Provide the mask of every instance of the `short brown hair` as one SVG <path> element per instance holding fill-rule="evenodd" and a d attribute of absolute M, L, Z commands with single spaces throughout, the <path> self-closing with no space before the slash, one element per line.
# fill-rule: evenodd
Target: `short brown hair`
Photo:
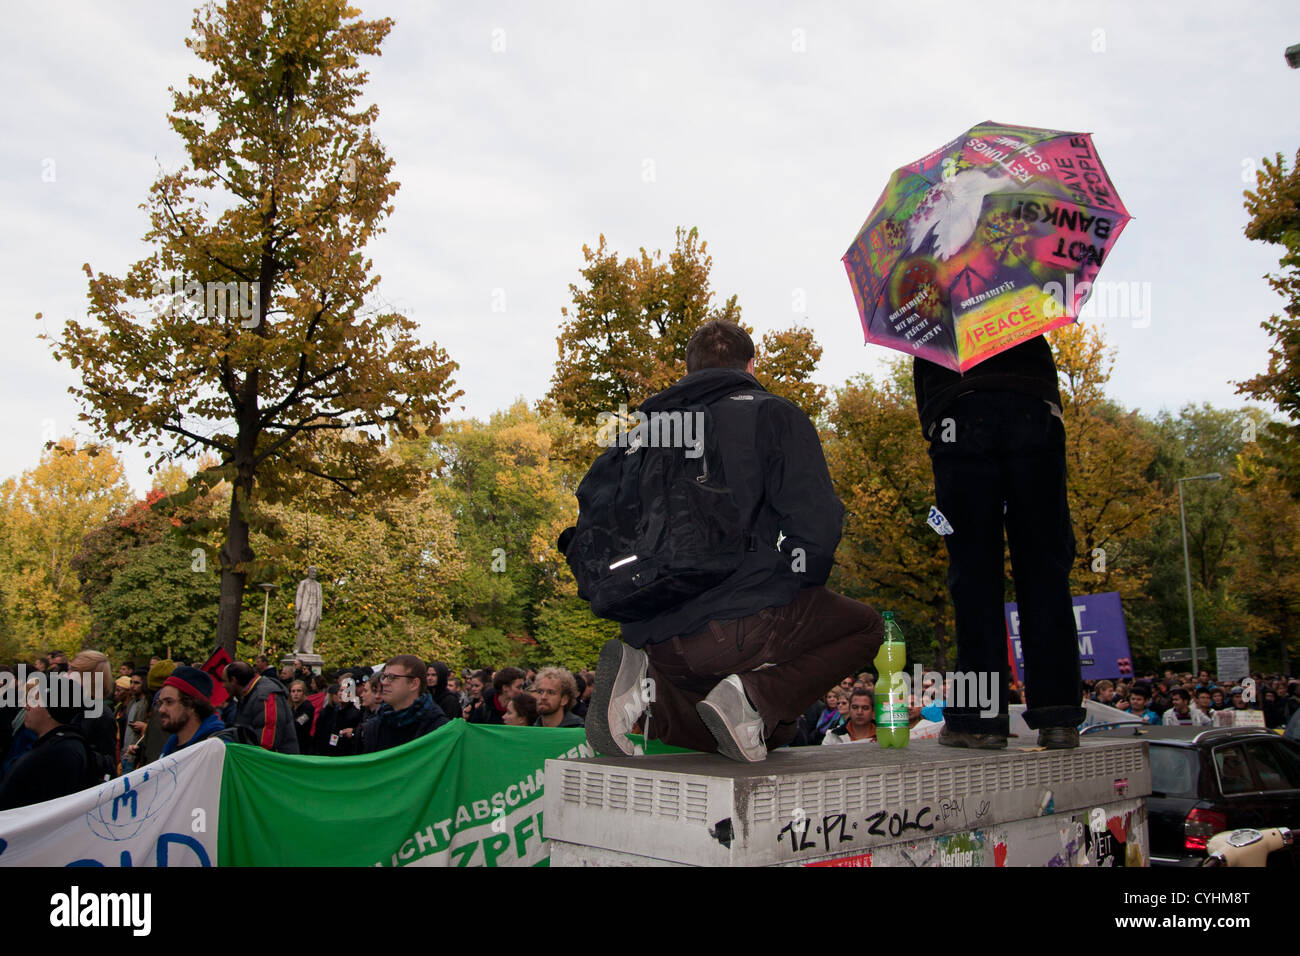
<path fill-rule="evenodd" d="M 385 665 L 385 671 L 395 665 L 404 667 L 407 671 L 407 676 L 414 677 L 423 685 L 427 671 L 424 661 L 417 656 L 409 654 L 402 654 L 390 658 Z"/>
<path fill-rule="evenodd" d="M 732 368 L 745 369 L 756 354 L 752 339 L 737 323 L 722 320 L 713 320 L 702 325 L 694 332 L 686 347 L 687 373 L 708 368 Z"/>

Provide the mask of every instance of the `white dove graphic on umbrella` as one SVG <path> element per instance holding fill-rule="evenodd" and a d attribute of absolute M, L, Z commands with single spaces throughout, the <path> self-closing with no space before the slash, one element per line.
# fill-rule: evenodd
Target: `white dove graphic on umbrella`
<path fill-rule="evenodd" d="M 992 193 L 1015 188 L 1015 182 L 1008 176 L 979 169 L 967 169 L 931 188 L 925 200 L 906 224 L 909 253 L 915 253 L 933 231 L 935 238 L 935 253 L 940 260 L 946 260 L 961 250 L 972 237 L 982 208 L 984 197 Z"/>

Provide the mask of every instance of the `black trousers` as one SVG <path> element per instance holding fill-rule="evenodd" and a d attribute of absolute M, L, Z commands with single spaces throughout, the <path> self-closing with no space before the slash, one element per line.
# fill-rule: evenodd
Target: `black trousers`
<path fill-rule="evenodd" d="M 1083 721 L 1081 669 L 1069 582 L 1076 549 L 1067 500 L 1064 426 L 1054 407 L 1041 399 L 1015 392 L 975 391 L 958 397 L 948 406 L 934 430 L 930 449 L 938 506 L 954 530 L 944 538 L 949 554 L 948 584 L 955 609 L 958 671 L 967 674 L 998 674 L 996 714 L 970 700 L 945 707 L 945 720 L 953 730 L 971 733 L 1006 733 L 1008 728 L 1006 690 L 1010 675 L 1004 607 L 1004 523 L 1011 557 L 1023 650 L 1027 724 L 1032 728 L 1075 726 Z"/>

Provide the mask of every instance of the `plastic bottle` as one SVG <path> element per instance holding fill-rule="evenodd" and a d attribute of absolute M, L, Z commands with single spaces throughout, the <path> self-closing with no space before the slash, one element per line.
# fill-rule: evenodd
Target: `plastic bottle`
<path fill-rule="evenodd" d="M 910 738 L 908 715 L 908 690 L 906 676 L 906 649 L 901 630 L 896 622 L 892 611 L 885 611 L 883 615 L 885 624 L 884 640 L 874 660 L 878 676 L 875 695 L 876 739 L 881 747 L 906 748 Z"/>

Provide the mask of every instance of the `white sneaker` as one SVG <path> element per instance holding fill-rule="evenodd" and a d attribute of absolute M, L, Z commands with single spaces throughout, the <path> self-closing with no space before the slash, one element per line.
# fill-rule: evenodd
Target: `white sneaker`
<path fill-rule="evenodd" d="M 762 716 L 748 703 L 740 677 L 734 674 L 724 678 L 697 707 L 697 712 L 717 742 L 720 753 L 734 760 L 746 762 L 759 762 L 766 759 L 767 751 L 764 739 L 764 722 Z"/>
<path fill-rule="evenodd" d="M 648 657 L 644 651 L 632 648 L 617 638 L 603 644 L 598 661 L 595 686 L 585 721 L 587 742 L 595 751 L 608 755 L 623 754 L 631 757 L 635 753 L 632 742 L 627 738 L 646 710 L 647 703 L 644 685 L 648 667 Z"/>

